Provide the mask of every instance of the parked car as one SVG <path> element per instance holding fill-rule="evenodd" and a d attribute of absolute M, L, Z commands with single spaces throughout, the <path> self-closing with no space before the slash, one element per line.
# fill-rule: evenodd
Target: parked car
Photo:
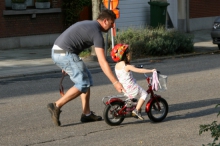
<path fill-rule="evenodd" d="M 211 35 L 213 42 L 213 44 L 217 44 L 219 49 L 220 49 L 220 16 L 216 18 L 214 22 L 213 29 L 212 27 Z"/>

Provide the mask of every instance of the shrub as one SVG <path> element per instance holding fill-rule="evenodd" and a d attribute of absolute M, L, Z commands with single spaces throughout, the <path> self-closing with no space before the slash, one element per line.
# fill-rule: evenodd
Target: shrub
<path fill-rule="evenodd" d="M 79 54 L 80 57 L 87 57 L 91 55 L 91 48 L 88 48 L 86 49 Z"/>
<path fill-rule="evenodd" d="M 204 132 L 210 131 L 211 133 L 211 137 L 214 138 L 213 142 L 208 144 L 208 146 L 220 146 L 220 141 L 218 144 L 216 143 L 218 139 L 220 136 L 220 125 L 216 123 L 218 122 L 216 121 L 214 121 L 210 124 L 200 125 L 199 135 L 200 135 Z M 217 118 L 220 114 L 220 111 L 217 115 Z M 217 106 L 216 104 L 216 108 L 220 105 L 219 103 Z M 204 144 L 203 146 L 205 146 Z"/>
<path fill-rule="evenodd" d="M 121 43 L 125 43 L 129 44 L 134 58 L 150 56 L 156 56 L 171 55 L 185 53 L 193 52 L 194 47 L 193 46 L 193 35 L 191 35 L 181 32 L 173 30 L 169 31 L 164 28 L 165 27 L 159 26 L 161 27 L 153 28 L 148 28 L 150 27 L 144 28 L 129 28 L 125 30 L 121 31 L 118 32 L 115 38 L 115 44 Z"/>

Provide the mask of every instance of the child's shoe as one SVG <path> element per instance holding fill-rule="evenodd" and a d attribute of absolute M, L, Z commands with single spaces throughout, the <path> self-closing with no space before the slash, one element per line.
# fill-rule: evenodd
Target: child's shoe
<path fill-rule="evenodd" d="M 135 109 L 135 110 L 132 111 L 132 115 L 133 114 L 139 118 L 139 119 L 144 120 L 144 119 L 141 114 L 140 112 Z"/>

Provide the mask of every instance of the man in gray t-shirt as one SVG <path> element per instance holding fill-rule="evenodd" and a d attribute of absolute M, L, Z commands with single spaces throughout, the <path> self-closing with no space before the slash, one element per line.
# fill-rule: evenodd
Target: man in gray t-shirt
<path fill-rule="evenodd" d="M 93 47 L 104 48 L 104 40 L 102 34 L 101 27 L 98 21 L 82 21 L 77 23 L 76 23 L 68 28 L 64 33 L 63 33 L 56 39 L 55 44 L 64 50 L 73 53 L 78 54 L 85 49 L 93 45 L 95 46 Z"/>
<path fill-rule="evenodd" d="M 54 62 L 57 66 L 61 68 L 63 73 L 67 73 L 70 77 L 70 79 L 74 82 L 74 86 L 69 89 L 61 98 L 54 103 L 50 103 L 46 106 L 51 114 L 52 119 L 55 125 L 60 126 L 61 124 L 59 120 L 60 110 L 63 105 L 80 95 L 81 96 L 83 112 L 81 116 L 81 122 L 85 122 L 96 121 L 102 120 L 102 117 L 94 114 L 90 109 L 89 101 L 90 99 L 90 86 L 92 86 L 92 79 L 91 75 L 89 71 L 81 59 L 78 55 L 85 49 L 93 45 L 94 45 L 96 54 L 101 68 L 105 74 L 109 79 L 112 83 L 118 92 L 125 91 L 123 87 L 119 82 L 111 70 L 110 66 L 106 60 L 104 53 L 104 40 L 101 32 L 106 32 L 112 27 L 116 17 L 112 10 L 103 10 L 99 15 L 96 21 L 84 21 L 78 22 L 71 26 L 60 35 L 56 40 L 52 49 L 52 58 Z"/>

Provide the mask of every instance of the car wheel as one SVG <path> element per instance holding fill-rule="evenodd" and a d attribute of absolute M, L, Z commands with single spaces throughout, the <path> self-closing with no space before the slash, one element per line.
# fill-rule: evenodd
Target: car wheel
<path fill-rule="evenodd" d="M 220 44 L 218 44 L 218 47 L 220 51 Z"/>

